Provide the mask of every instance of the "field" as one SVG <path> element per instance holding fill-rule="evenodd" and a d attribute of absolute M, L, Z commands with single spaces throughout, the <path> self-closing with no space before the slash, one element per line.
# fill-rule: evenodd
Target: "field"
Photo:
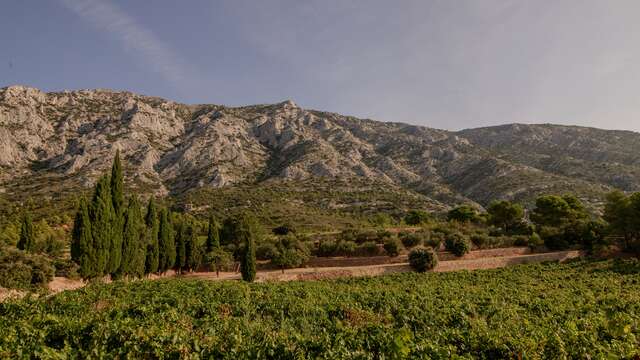
<path fill-rule="evenodd" d="M 18 300 L 0 304 L 0 358 L 36 357 L 41 358 L 123 358 L 127 353 L 130 358 L 257 358 L 290 359 L 319 358 L 343 359 L 456 358 L 554 358 L 637 358 L 640 352 L 640 264 L 637 260 L 579 261 L 562 264 L 554 263 L 515 266 L 502 269 L 423 274 L 407 273 L 370 278 L 280 283 L 211 282 L 183 279 L 98 284 L 46 298 Z"/>

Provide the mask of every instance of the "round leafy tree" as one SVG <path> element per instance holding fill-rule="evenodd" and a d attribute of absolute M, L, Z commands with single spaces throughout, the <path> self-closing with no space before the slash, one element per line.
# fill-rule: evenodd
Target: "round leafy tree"
<path fill-rule="evenodd" d="M 459 233 L 454 233 L 447 235 L 445 242 L 445 246 L 448 251 L 452 252 L 455 256 L 460 257 L 464 255 L 470 251 L 470 244 L 467 238 L 463 235 Z"/>
<path fill-rule="evenodd" d="M 417 247 L 410 251 L 408 258 L 410 266 L 417 272 L 423 272 L 434 269 L 437 264 L 438 260 L 437 255 L 431 248 Z"/>

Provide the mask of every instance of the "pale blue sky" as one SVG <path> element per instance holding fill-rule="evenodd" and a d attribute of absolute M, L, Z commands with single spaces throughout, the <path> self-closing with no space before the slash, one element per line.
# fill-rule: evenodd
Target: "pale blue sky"
<path fill-rule="evenodd" d="M 233 105 L 276 102 L 291 98 L 301 106 L 387 121 L 399 121 L 452 130 L 511 122 L 550 122 L 640 131 L 640 1 L 546 1 L 308 0 L 131 1 L 117 0 L 6 0 L 0 11 L 0 86 L 23 84 L 47 90 L 106 88 L 128 90 L 189 103 L 211 103 Z"/>

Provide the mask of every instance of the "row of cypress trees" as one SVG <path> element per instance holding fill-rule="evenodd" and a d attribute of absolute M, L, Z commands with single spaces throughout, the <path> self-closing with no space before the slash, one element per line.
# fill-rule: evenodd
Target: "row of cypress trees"
<path fill-rule="evenodd" d="M 124 276 L 139 277 L 151 273 L 164 272 L 174 266 L 176 255 L 173 233 L 168 211 L 164 209 L 158 210 L 153 200 L 149 200 L 144 218 L 138 198 L 134 195 L 130 196 L 125 205 L 123 172 L 119 152 L 117 152 L 111 170 L 111 174 L 105 174 L 98 180 L 90 204 L 83 196 L 80 200 L 74 223 L 72 234 L 71 253 L 72 258 L 80 267 L 79 271 L 83 278 L 93 278 L 109 275 L 115 278 Z"/>
<path fill-rule="evenodd" d="M 247 216 L 227 220 L 228 226 L 221 228 L 212 216 L 209 220 L 206 243 L 202 247 L 199 243 L 196 225 L 191 220 L 173 221 L 171 213 L 166 208 L 158 209 L 153 199 L 149 200 L 144 217 L 138 198 L 134 195 L 130 196 L 125 204 L 124 195 L 123 173 L 119 152 L 116 152 L 110 174 L 103 175 L 97 182 L 90 203 L 84 197 L 80 199 L 72 233 L 71 254 L 72 258 L 80 267 L 79 272 L 84 279 L 109 276 L 113 278 L 130 277 L 139 277 L 153 273 L 163 273 L 170 269 L 180 272 L 196 270 L 202 263 L 224 251 L 220 244 L 221 233 L 225 234 L 227 241 L 237 244 L 244 244 L 245 250 L 241 257 L 241 268 L 244 279 L 251 281 L 255 278 L 255 243 L 256 225 L 254 220 Z"/>

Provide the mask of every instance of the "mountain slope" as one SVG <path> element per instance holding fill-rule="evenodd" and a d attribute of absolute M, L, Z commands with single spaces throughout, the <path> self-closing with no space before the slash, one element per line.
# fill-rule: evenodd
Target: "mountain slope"
<path fill-rule="evenodd" d="M 183 198 L 185 194 L 201 189 L 294 181 L 313 186 L 313 179 L 355 179 L 420 195 L 425 207 L 439 209 L 459 202 L 474 202 L 483 205 L 498 197 L 528 202 L 541 193 L 576 192 L 589 202 L 597 202 L 601 194 L 614 186 L 633 191 L 639 187 L 638 169 L 640 149 L 640 134 L 548 125 L 532 126 L 514 125 L 452 132 L 398 123 L 386 123 L 300 108 L 293 102 L 232 108 L 218 105 L 186 105 L 158 98 L 105 90 L 88 90 L 45 93 L 33 88 L 15 86 L 0 89 L 0 189 L 9 200 L 22 200 L 26 197 L 59 197 L 85 189 L 109 166 L 116 149 L 122 152 L 129 187 L 141 192 Z"/>

